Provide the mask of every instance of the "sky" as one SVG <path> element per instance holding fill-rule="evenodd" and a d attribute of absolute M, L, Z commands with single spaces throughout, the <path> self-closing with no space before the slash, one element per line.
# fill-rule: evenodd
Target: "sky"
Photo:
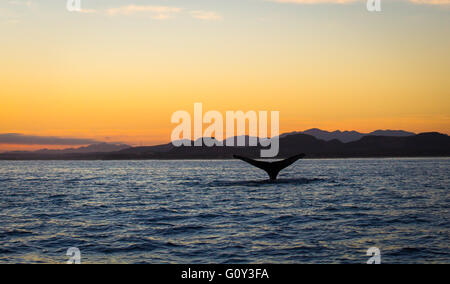
<path fill-rule="evenodd" d="M 298 131 L 315 127 L 327 130 L 353 130 L 368 132 L 378 129 L 401 129 L 418 133 L 432 131 L 450 134 L 450 0 L 381 0 L 382 12 L 367 12 L 366 1 L 338 0 L 82 0 L 82 12 L 68 12 L 65 0 L 2 0 L 0 4 L 0 135 L 0 151 L 46 148 L 66 148 L 71 145 L 100 141 L 127 143 L 131 145 L 152 145 L 169 142 L 174 125 L 170 120 L 173 113 L 180 110 L 193 111 L 194 103 L 201 102 L 205 111 L 216 110 L 224 114 L 228 110 L 280 111 L 280 132 Z M 34 137 L 38 139 L 23 139 L 19 136 Z"/>

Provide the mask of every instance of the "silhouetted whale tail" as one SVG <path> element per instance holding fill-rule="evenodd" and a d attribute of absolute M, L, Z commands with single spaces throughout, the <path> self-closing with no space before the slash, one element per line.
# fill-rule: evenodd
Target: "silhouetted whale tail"
<path fill-rule="evenodd" d="M 294 156 L 287 159 L 275 162 L 269 162 L 259 161 L 245 157 L 237 155 L 233 155 L 234 158 L 239 159 L 248 163 L 267 172 L 271 180 L 276 180 L 278 175 L 280 171 L 286 168 L 296 162 L 296 161 L 305 157 L 305 154 L 301 154 Z"/>

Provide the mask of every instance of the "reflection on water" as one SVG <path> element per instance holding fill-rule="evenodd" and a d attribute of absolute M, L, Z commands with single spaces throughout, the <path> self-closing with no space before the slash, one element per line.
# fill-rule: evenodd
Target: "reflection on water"
<path fill-rule="evenodd" d="M 69 247 L 78 247 L 82 254 L 82 262 L 139 263 L 366 263 L 366 250 L 373 246 L 380 247 L 383 263 L 413 262 L 450 262 L 448 243 L 450 230 L 449 159 L 352 159 L 348 160 L 304 160 L 283 172 L 278 181 L 268 181 L 265 173 L 237 161 L 92 161 L 0 162 L 0 263 L 63 263 L 67 261 L 66 252 Z"/>

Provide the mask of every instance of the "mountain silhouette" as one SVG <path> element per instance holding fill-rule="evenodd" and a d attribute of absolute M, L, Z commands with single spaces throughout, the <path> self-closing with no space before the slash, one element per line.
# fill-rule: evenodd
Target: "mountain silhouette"
<path fill-rule="evenodd" d="M 344 143 L 337 139 L 326 141 L 303 133 L 280 135 L 280 152 L 276 158 L 286 158 L 305 152 L 308 158 L 345 158 L 368 157 L 450 157 L 450 136 L 434 132 L 408 136 L 383 136 L 367 135 L 356 141 Z M 224 147 L 209 147 L 205 146 L 199 147 L 189 147 L 185 146 L 175 147 L 170 143 L 164 145 L 141 147 L 131 147 L 117 151 L 105 152 L 66 153 L 62 152 L 13 152 L 0 154 L 0 160 L 96 160 L 149 159 L 230 159 L 235 155 L 256 159 L 260 157 L 261 146 L 253 147 L 244 146 Z M 248 144 L 249 137 L 247 135 L 245 139 Z"/>
<path fill-rule="evenodd" d="M 352 142 L 357 141 L 366 136 L 376 136 L 399 137 L 404 137 L 411 136 L 415 135 L 415 133 L 403 131 L 404 130 L 377 130 L 373 132 L 369 133 L 362 133 L 355 131 L 341 131 L 337 130 L 332 132 L 330 132 L 315 128 L 300 132 L 287 133 L 282 136 L 297 134 L 305 134 L 313 136 L 318 139 L 326 141 L 330 141 L 336 139 L 344 143 Z"/>
<path fill-rule="evenodd" d="M 59 159 L 66 158 L 70 159 L 78 157 L 83 157 L 83 154 L 104 153 L 108 153 L 118 151 L 125 149 L 129 149 L 131 146 L 125 144 L 103 143 L 99 143 L 81 147 L 76 148 L 56 149 L 43 149 L 35 151 L 15 151 L 3 153 L 0 154 L 0 159 L 18 159 L 32 160 L 37 159 L 53 159 L 57 160 Z"/>
<path fill-rule="evenodd" d="M 124 144 L 103 143 L 99 143 L 97 144 L 93 144 L 88 146 L 76 148 L 70 148 L 59 150 L 52 150 L 46 149 L 35 151 L 35 153 L 46 154 L 57 154 L 80 153 L 95 153 L 119 151 L 125 149 L 130 148 L 131 146 Z"/>

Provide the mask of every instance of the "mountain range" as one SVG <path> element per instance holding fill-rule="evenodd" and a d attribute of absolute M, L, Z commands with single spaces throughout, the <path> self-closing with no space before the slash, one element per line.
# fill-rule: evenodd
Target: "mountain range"
<path fill-rule="evenodd" d="M 43 149 L 35 151 L 15 151 L 4 153 L 7 154 L 30 154 L 51 155 L 74 154 L 91 153 L 101 153 L 119 151 L 125 149 L 131 148 L 131 146 L 125 144 L 103 143 L 96 143 L 98 144 L 93 144 L 86 146 L 77 148 L 57 149 Z"/>
<path fill-rule="evenodd" d="M 340 139 L 348 140 L 351 135 L 357 135 L 355 131 L 345 132 L 328 132 L 314 129 L 303 132 L 286 133 L 280 136 L 280 151 L 277 158 L 282 158 L 305 152 L 308 158 L 336 158 L 371 157 L 450 157 L 450 136 L 434 132 L 417 134 L 401 131 L 377 131 L 372 134 L 361 134 L 361 139 L 344 142 Z M 262 147 L 220 147 L 216 146 L 212 147 L 203 146 L 199 147 L 174 147 L 171 143 L 157 146 L 137 147 L 132 147 L 123 144 L 113 145 L 104 143 L 76 149 L 56 150 L 44 150 L 32 152 L 12 152 L 0 154 L 0 160 L 114 160 L 137 159 L 229 159 L 235 154 L 258 158 Z M 341 139 L 336 138 L 330 139 L 333 135 L 340 135 Z M 245 136 L 247 144 L 250 137 Z"/>
<path fill-rule="evenodd" d="M 403 137 L 412 136 L 416 134 L 414 133 L 401 130 L 379 130 L 369 133 L 362 133 L 355 131 L 342 131 L 338 130 L 331 132 L 326 131 L 315 128 L 300 132 L 285 133 L 287 134 L 281 135 L 283 136 L 295 134 L 305 134 L 313 136 L 318 139 L 326 141 L 330 141 L 336 139 L 344 143 L 352 142 L 357 141 L 366 136 L 376 136 L 399 137 Z"/>

